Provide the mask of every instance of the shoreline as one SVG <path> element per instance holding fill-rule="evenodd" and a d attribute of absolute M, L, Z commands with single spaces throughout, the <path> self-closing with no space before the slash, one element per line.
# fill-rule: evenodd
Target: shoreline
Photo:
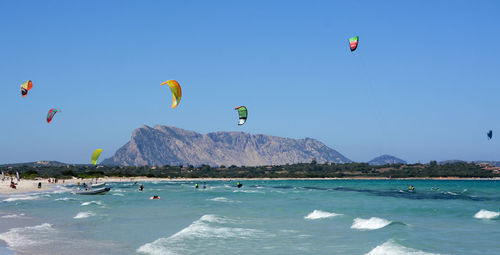
<path fill-rule="evenodd" d="M 266 181 L 273 180 L 277 181 L 300 180 L 434 180 L 438 181 L 443 180 L 484 181 L 495 181 L 500 180 L 498 177 L 490 178 L 471 178 L 449 177 L 435 177 L 431 178 L 427 177 L 397 178 L 375 177 L 360 177 L 338 178 L 174 178 L 176 179 L 148 177 L 145 176 L 141 177 L 106 177 L 98 179 L 98 183 L 107 182 L 141 182 L 164 181 L 191 181 L 195 182 L 212 181 Z M 71 179 L 61 180 L 57 183 L 48 183 L 48 179 L 33 180 L 22 180 L 17 184 L 17 189 L 13 189 L 9 187 L 10 183 L 9 181 L 0 182 L 0 195 L 9 195 L 24 194 L 34 192 L 45 192 L 54 190 L 58 186 L 68 186 L 77 185 L 78 182 L 83 183 L 90 183 L 91 179 Z M 37 186 L 40 181 L 43 187 L 39 190 Z"/>

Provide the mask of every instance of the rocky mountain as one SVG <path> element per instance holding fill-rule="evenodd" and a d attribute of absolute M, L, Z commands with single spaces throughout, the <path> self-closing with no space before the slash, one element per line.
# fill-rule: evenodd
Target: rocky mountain
<path fill-rule="evenodd" d="M 254 135 L 242 132 L 219 132 L 203 134 L 168 126 L 157 126 L 153 127 L 144 126 L 134 130 L 130 141 L 116 151 L 114 156 L 103 161 L 103 165 L 137 166 L 146 165 L 152 166 L 175 165 L 198 165 L 205 164 L 213 166 L 223 165 L 227 166 L 234 165 L 240 166 L 277 165 L 302 162 L 311 162 L 314 158 L 318 163 L 327 162 L 344 163 L 353 162 L 335 150 L 314 139 L 309 138 L 301 139 L 295 139 L 264 135 Z"/>
<path fill-rule="evenodd" d="M 377 165 L 394 164 L 398 163 L 402 164 L 406 164 L 407 162 L 403 160 L 393 156 L 385 154 L 385 155 L 380 156 L 373 159 L 368 162 L 368 164 L 373 165 Z"/>

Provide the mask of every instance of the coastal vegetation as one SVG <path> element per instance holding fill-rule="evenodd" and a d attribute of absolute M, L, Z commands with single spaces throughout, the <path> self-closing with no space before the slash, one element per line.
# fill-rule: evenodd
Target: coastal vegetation
<path fill-rule="evenodd" d="M 470 178 L 487 178 L 500 177 L 500 168 L 492 167 L 487 164 L 480 164 L 464 162 L 458 162 L 447 164 L 438 164 L 435 160 L 427 164 L 400 164 L 370 165 L 366 163 L 347 163 L 343 164 L 327 163 L 318 164 L 314 159 L 311 163 L 305 163 L 269 166 L 225 166 L 213 167 L 208 165 L 192 166 L 171 166 L 167 165 L 159 167 L 155 166 L 106 166 L 80 165 L 66 165 L 48 166 L 30 165 L 0 166 L 4 173 L 14 175 L 17 170 L 23 178 L 32 179 L 40 177 L 45 178 L 55 178 L 66 179 L 75 177 L 80 178 L 91 178 L 107 176 L 114 177 L 134 177 L 141 176 L 165 178 L 364 178 L 430 178 L 447 177 Z"/>

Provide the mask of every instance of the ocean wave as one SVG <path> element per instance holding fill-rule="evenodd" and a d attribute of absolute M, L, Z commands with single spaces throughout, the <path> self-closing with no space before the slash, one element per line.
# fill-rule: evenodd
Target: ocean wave
<path fill-rule="evenodd" d="M 39 244 L 50 242 L 55 230 L 50 223 L 44 223 L 40 225 L 20 228 L 13 228 L 8 231 L 4 233 L 0 234 L 0 239 L 6 242 L 9 247 L 14 249 L 23 248 L 29 246 L 33 246 Z"/>
<path fill-rule="evenodd" d="M 304 219 L 313 220 L 327 218 L 338 216 L 342 215 L 340 214 L 334 213 L 322 211 L 320 210 L 314 210 L 314 211 L 310 213 L 306 216 L 305 215 Z"/>
<path fill-rule="evenodd" d="M 256 193 L 265 194 L 265 192 L 256 190 L 245 190 L 237 189 L 239 190 L 235 190 L 232 192 L 236 192 L 249 193 Z"/>
<path fill-rule="evenodd" d="M 73 191 L 73 189 L 68 187 L 62 186 L 56 186 L 56 190 L 49 191 L 48 193 L 53 194 L 58 194 L 62 193 L 71 192 Z"/>
<path fill-rule="evenodd" d="M 201 218 L 195 221 L 187 227 L 167 238 L 161 238 L 149 243 L 143 245 L 137 249 L 137 252 L 146 254 L 157 255 L 183 254 L 196 252 L 203 253 L 203 246 L 209 243 L 217 247 L 224 247 L 224 240 L 260 238 L 265 238 L 269 236 L 263 231 L 254 229 L 238 228 L 234 227 L 220 226 L 222 224 L 230 223 L 234 224 L 236 221 L 228 218 L 215 215 L 203 215 Z M 190 244 L 189 247 L 183 244 L 189 239 Z"/>
<path fill-rule="evenodd" d="M 39 196 L 14 196 L 16 197 L 12 197 L 2 200 L 5 202 L 11 202 L 25 200 L 35 200 L 39 198 Z"/>
<path fill-rule="evenodd" d="M 111 195 L 120 196 L 124 196 L 124 194 L 119 193 L 115 193 Z"/>
<path fill-rule="evenodd" d="M 211 201 L 222 202 L 229 203 L 233 203 L 236 201 L 227 198 L 225 197 L 215 197 L 217 198 L 207 199 Z"/>
<path fill-rule="evenodd" d="M 369 230 L 373 230 L 382 228 L 392 223 L 391 221 L 385 219 L 374 217 L 372 217 L 368 219 L 357 218 L 353 220 L 353 223 L 351 227 L 352 229 Z"/>
<path fill-rule="evenodd" d="M 54 200 L 56 201 L 72 201 L 76 200 L 76 199 L 68 197 L 64 197 L 62 198 L 58 198 Z"/>
<path fill-rule="evenodd" d="M 0 218 L 17 218 L 21 217 L 25 215 L 26 214 L 23 213 L 19 214 L 13 214 L 1 216 Z"/>
<path fill-rule="evenodd" d="M 75 216 L 72 218 L 76 219 L 81 219 L 86 218 L 97 215 L 91 211 L 86 211 L 88 212 L 80 212 Z"/>
<path fill-rule="evenodd" d="M 373 249 L 368 253 L 365 255 L 438 255 L 440 254 L 433 253 L 429 253 L 417 250 L 400 245 L 391 240 L 390 240 L 378 246 Z"/>
<path fill-rule="evenodd" d="M 481 219 L 491 219 L 496 218 L 500 216 L 500 212 L 489 211 L 484 209 L 479 210 L 474 216 L 474 218 Z"/>
<path fill-rule="evenodd" d="M 84 202 L 80 205 L 84 206 L 91 205 L 91 204 L 102 205 L 102 202 L 100 201 L 87 201 L 89 202 Z"/>

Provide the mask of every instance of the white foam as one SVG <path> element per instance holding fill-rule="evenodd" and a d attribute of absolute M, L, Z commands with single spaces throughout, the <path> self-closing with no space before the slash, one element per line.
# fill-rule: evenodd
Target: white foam
<path fill-rule="evenodd" d="M 353 220 L 353 223 L 351 227 L 352 229 L 369 230 L 373 230 L 382 228 L 392 223 L 392 222 L 385 219 L 374 217 L 372 217 L 368 219 L 357 218 Z"/>
<path fill-rule="evenodd" d="M 215 198 L 209 199 L 210 201 L 223 202 L 227 203 L 231 203 L 236 202 L 232 200 L 225 197 L 217 197 Z"/>
<path fill-rule="evenodd" d="M 313 220 L 327 218 L 336 217 L 334 216 L 339 216 L 342 214 L 339 214 L 328 212 L 323 211 L 319 210 L 314 210 L 314 211 L 310 213 L 306 216 L 305 215 L 304 219 Z"/>
<path fill-rule="evenodd" d="M 100 201 L 87 201 L 89 202 L 84 202 L 80 205 L 84 206 L 91 205 L 91 204 L 102 205 L 102 202 Z"/>
<path fill-rule="evenodd" d="M 66 201 L 75 200 L 75 199 L 67 197 L 62 197 L 64 198 L 58 198 L 54 200 L 56 201 Z"/>
<path fill-rule="evenodd" d="M 89 218 L 87 217 L 95 216 L 95 213 L 91 212 L 93 211 L 88 211 L 86 212 L 80 212 L 74 217 L 72 218 L 76 219 Z"/>
<path fill-rule="evenodd" d="M 5 202 L 11 202 L 25 200 L 35 200 L 39 198 L 39 196 L 14 196 L 16 197 L 12 197 L 2 200 Z"/>
<path fill-rule="evenodd" d="M 183 245 L 188 239 L 191 242 L 199 242 L 203 244 L 207 242 L 213 243 L 219 243 L 223 240 L 239 238 L 239 239 L 262 238 L 269 237 L 263 231 L 252 229 L 239 228 L 218 226 L 218 224 L 234 223 L 237 221 L 215 215 L 203 215 L 201 218 L 195 221 L 187 227 L 178 232 L 170 237 L 158 239 L 150 243 L 145 244 L 138 248 L 136 252 L 154 255 L 184 254 L 194 252 L 197 246 L 187 247 Z M 204 253 L 201 249 L 199 252 Z"/>
<path fill-rule="evenodd" d="M 47 193 L 56 194 L 57 194 L 69 192 L 72 192 L 73 190 L 74 189 L 70 188 L 64 186 L 56 185 L 57 189 Z"/>
<path fill-rule="evenodd" d="M 376 247 L 368 253 L 365 255 L 438 255 L 440 254 L 433 253 L 429 253 L 417 250 L 400 245 L 391 240 L 384 243 L 383 244 Z"/>
<path fill-rule="evenodd" d="M 116 193 L 111 195 L 119 196 L 123 196 L 125 195 L 120 193 Z"/>
<path fill-rule="evenodd" d="M 20 213 L 22 214 L 13 214 L 1 216 L 1 218 L 18 218 L 24 216 L 24 213 Z"/>
<path fill-rule="evenodd" d="M 50 242 L 51 238 L 55 231 L 51 224 L 43 223 L 43 224 L 35 226 L 19 228 L 13 228 L 8 231 L 4 233 L 0 234 L 0 239 L 5 241 L 9 247 L 15 249 Z"/>
<path fill-rule="evenodd" d="M 256 193 L 265 194 L 265 192 L 256 190 L 245 190 L 237 189 L 239 190 L 235 190 L 232 192 L 236 192 L 249 193 Z"/>
<path fill-rule="evenodd" d="M 491 219 L 496 218 L 500 216 L 500 212 L 489 211 L 484 209 L 479 210 L 474 216 L 474 218 L 481 219 Z"/>

